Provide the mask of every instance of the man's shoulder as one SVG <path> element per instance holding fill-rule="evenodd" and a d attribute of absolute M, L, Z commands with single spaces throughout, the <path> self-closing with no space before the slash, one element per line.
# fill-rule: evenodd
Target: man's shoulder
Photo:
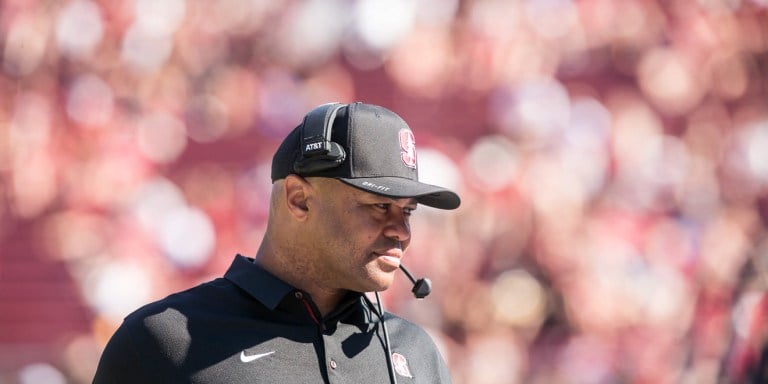
<path fill-rule="evenodd" d="M 225 308 L 238 298 L 239 294 L 236 288 L 224 279 L 219 278 L 182 291 L 176 292 L 156 301 L 144 305 L 125 317 L 124 324 L 134 330 L 138 328 L 145 328 L 162 327 L 166 324 L 180 325 L 185 323 L 189 317 L 196 313 L 201 313 L 217 310 L 221 307 Z"/>
<path fill-rule="evenodd" d="M 450 383 L 450 375 L 437 343 L 425 328 L 397 315 L 386 313 L 385 318 L 391 343 L 392 357 L 397 356 L 397 361 L 393 362 L 396 371 L 408 377 L 411 372 L 417 372 L 421 375 L 426 374 L 430 382 Z"/>
<path fill-rule="evenodd" d="M 401 338 L 411 339 L 417 341 L 423 339 L 429 339 L 431 342 L 431 338 L 427 331 L 421 326 L 405 318 L 390 312 L 385 312 L 384 318 L 387 323 L 388 331 L 396 335 Z"/>
<path fill-rule="evenodd" d="M 209 324 L 219 319 L 220 313 L 227 315 L 227 308 L 234 307 L 243 302 L 242 293 L 230 283 L 223 279 L 215 279 L 142 306 L 126 316 L 106 346 L 100 365 L 99 380 L 93 382 L 176 382 L 178 378 L 190 372 L 185 366 L 188 356 L 195 351 L 191 349 L 193 336 L 208 328 Z M 206 349 L 206 343 L 216 339 L 203 332 L 201 348 Z M 152 376 L 155 380 L 146 379 Z"/>

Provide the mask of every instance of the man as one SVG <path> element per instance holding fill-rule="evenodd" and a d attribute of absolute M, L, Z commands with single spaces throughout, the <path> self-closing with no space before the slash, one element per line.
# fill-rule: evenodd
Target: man
<path fill-rule="evenodd" d="M 362 293 L 385 291 L 391 284 L 410 241 L 409 217 L 419 203 L 443 209 L 456 209 L 461 201 L 453 191 L 418 182 L 414 136 L 402 118 L 382 107 L 360 103 L 326 104 L 312 110 L 279 146 L 272 163 L 273 185 L 267 229 L 255 259 L 237 255 L 225 276 L 148 305 L 127 316 L 105 348 L 93 383 L 170 383 L 181 382 L 208 383 L 450 383 L 448 371 L 432 340 L 421 328 L 391 314 L 385 313 Z M 420 282 L 413 290 L 421 296 L 429 292 Z"/>

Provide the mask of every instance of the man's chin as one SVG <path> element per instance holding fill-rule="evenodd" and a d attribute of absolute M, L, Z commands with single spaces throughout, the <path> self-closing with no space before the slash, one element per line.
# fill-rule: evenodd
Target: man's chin
<path fill-rule="evenodd" d="M 392 285 L 394 278 L 394 272 L 386 272 L 380 271 L 375 275 L 368 279 L 367 283 L 365 285 L 365 292 L 372 292 L 376 291 L 381 292 L 387 290 Z"/>

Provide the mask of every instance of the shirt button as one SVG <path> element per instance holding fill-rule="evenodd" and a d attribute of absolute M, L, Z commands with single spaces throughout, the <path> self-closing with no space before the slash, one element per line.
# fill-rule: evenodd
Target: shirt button
<path fill-rule="evenodd" d="M 303 299 L 303 294 L 301 292 L 297 291 L 294 295 L 296 299 L 300 299 L 299 300 Z"/>
<path fill-rule="evenodd" d="M 330 362 L 329 366 L 330 364 L 331 369 L 335 369 L 337 368 L 337 364 L 335 360 L 331 359 Z"/>

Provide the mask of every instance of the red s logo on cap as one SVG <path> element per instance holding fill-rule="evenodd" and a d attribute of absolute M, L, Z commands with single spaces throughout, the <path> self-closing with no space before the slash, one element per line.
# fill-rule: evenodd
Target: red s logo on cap
<path fill-rule="evenodd" d="M 416 157 L 415 138 L 413 134 L 410 130 L 406 129 L 399 130 L 399 139 L 401 150 L 401 158 L 405 165 L 411 168 L 416 168 L 417 164 Z"/>

